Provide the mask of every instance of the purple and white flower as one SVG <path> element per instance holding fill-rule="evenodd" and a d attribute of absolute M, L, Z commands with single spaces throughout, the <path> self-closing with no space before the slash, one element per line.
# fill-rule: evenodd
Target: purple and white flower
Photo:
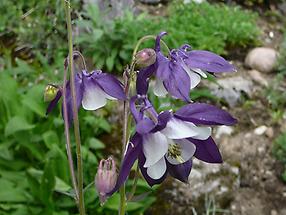
<path fill-rule="evenodd" d="M 160 183 L 165 179 L 168 174 L 177 179 L 183 182 L 187 182 L 192 166 L 192 159 L 193 157 L 209 163 L 222 163 L 222 158 L 218 149 L 214 141 L 211 136 L 211 129 L 210 125 L 234 125 L 236 121 L 229 113 L 214 106 L 201 103 L 194 103 L 186 105 L 174 113 L 170 111 L 165 111 L 157 114 L 153 107 L 146 97 L 140 97 L 136 96 L 131 99 L 130 104 L 130 108 L 136 123 L 136 132 L 131 139 L 128 145 L 116 186 L 110 194 L 116 191 L 127 178 L 131 168 L 136 159 L 138 159 L 138 163 L 142 174 L 150 186 Z M 143 105 L 138 112 L 135 106 L 136 101 Z"/>
<path fill-rule="evenodd" d="M 144 96 L 147 92 L 148 86 L 148 80 L 153 73 L 156 77 L 154 91 L 155 95 L 163 97 L 169 93 L 171 96 L 185 101 L 189 101 L 190 90 L 197 86 L 201 80 L 201 77 L 206 78 L 207 76 L 206 72 L 214 73 L 229 72 L 234 72 L 235 70 L 234 66 L 229 63 L 223 58 L 211 52 L 202 50 L 191 50 L 190 45 L 184 45 L 178 49 L 171 50 L 168 57 L 164 56 L 161 50 L 160 41 L 163 36 L 167 34 L 166 32 L 162 32 L 157 36 L 155 44 L 156 60 L 154 64 L 139 71 L 137 85 L 137 93 Z"/>
<path fill-rule="evenodd" d="M 122 83 L 113 76 L 109 74 L 101 72 L 100 70 L 95 70 L 89 73 L 83 69 L 82 71 L 75 74 L 75 80 L 76 100 L 77 108 L 81 106 L 86 110 L 96 110 L 106 105 L 107 100 L 125 100 L 126 96 L 124 92 Z M 66 92 L 68 115 L 68 119 L 70 123 L 72 119 L 72 101 L 70 81 L 68 81 L 66 85 Z M 60 90 L 54 99 L 50 103 L 47 109 L 46 115 L 51 112 L 58 102 L 62 95 L 62 90 Z"/>

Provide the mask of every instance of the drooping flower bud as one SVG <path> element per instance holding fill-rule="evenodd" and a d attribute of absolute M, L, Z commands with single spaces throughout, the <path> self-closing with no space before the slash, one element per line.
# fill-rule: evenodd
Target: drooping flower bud
<path fill-rule="evenodd" d="M 59 88 L 57 86 L 49 84 L 49 85 L 46 86 L 44 93 L 44 100 L 45 102 L 49 102 L 53 100 L 56 96 L 59 90 Z"/>
<path fill-rule="evenodd" d="M 117 178 L 115 161 L 114 160 L 112 157 L 110 157 L 106 160 L 102 159 L 100 162 L 97 173 L 95 179 L 95 184 L 99 197 L 101 204 L 102 204 L 106 201 L 107 197 L 106 194 L 110 192 L 115 186 Z"/>
<path fill-rule="evenodd" d="M 146 48 L 140 51 L 135 55 L 135 59 L 137 67 L 140 69 L 140 68 L 144 68 L 149 66 L 155 63 L 156 59 L 156 53 L 153 49 L 149 48 Z"/>

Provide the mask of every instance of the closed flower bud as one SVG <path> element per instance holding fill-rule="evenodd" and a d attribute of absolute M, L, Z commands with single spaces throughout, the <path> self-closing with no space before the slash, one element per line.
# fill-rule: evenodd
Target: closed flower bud
<path fill-rule="evenodd" d="M 45 102 L 49 102 L 53 100 L 56 96 L 59 90 L 60 89 L 56 86 L 54 85 L 50 85 L 50 84 L 46 86 L 44 93 L 44 100 Z"/>
<path fill-rule="evenodd" d="M 106 160 L 102 159 L 100 162 L 97 173 L 95 179 L 95 184 L 99 197 L 101 204 L 102 204 L 106 201 L 107 197 L 107 195 L 106 194 L 110 192 L 115 186 L 117 178 L 116 167 L 115 162 L 112 157 L 110 157 Z"/>
<path fill-rule="evenodd" d="M 149 66 L 155 63 L 156 59 L 156 53 L 153 49 L 149 48 L 146 48 L 138 52 L 135 56 L 135 61 L 138 68 L 144 68 Z"/>

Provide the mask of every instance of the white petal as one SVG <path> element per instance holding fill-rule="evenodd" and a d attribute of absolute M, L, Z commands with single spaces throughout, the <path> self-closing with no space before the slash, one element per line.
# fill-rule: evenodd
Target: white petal
<path fill-rule="evenodd" d="M 82 104 L 83 108 L 87 110 L 95 110 L 102 107 L 106 104 L 106 94 L 99 86 L 93 85 L 88 85 L 87 89 L 85 90 L 84 91 L 83 95 Z"/>
<path fill-rule="evenodd" d="M 144 167 L 148 167 L 153 165 L 161 159 L 166 153 L 168 149 L 168 144 L 167 139 L 164 135 L 159 132 L 156 132 L 156 133 L 145 135 L 143 141 L 143 152 L 146 158 L 146 163 L 145 161 Z"/>
<path fill-rule="evenodd" d="M 210 128 L 212 127 L 195 127 L 194 129 L 197 131 L 198 135 L 192 137 L 192 138 L 201 140 L 205 140 L 209 138 L 211 134 L 212 129 Z"/>
<path fill-rule="evenodd" d="M 107 99 L 112 100 L 116 100 L 118 99 L 111 96 L 104 92 Z"/>
<path fill-rule="evenodd" d="M 194 124 L 190 122 L 186 122 L 182 120 L 174 118 L 173 118 L 167 123 L 166 127 L 160 132 L 162 133 L 167 137 L 171 139 L 181 139 L 191 137 L 198 135 L 199 135 L 199 131 Z"/>
<path fill-rule="evenodd" d="M 205 72 L 200 69 L 196 68 L 194 68 L 190 69 L 197 73 L 201 75 L 203 78 L 207 78 L 207 76 Z"/>
<path fill-rule="evenodd" d="M 156 79 L 154 87 L 154 94 L 159 97 L 165 97 L 168 93 L 164 86 L 162 81 L 158 79 Z"/>
<path fill-rule="evenodd" d="M 175 165 L 183 163 L 187 161 L 192 158 L 195 152 L 196 148 L 196 146 L 192 143 L 189 141 L 185 139 L 181 139 L 183 140 L 175 140 L 174 143 L 179 145 L 181 150 L 181 159 L 183 160 L 180 160 L 170 157 L 166 155 L 168 162 Z"/>
<path fill-rule="evenodd" d="M 151 166 L 147 168 L 147 173 L 151 178 L 157 180 L 155 179 L 160 179 L 164 174 L 166 171 L 166 162 L 164 157 L 162 158 L 158 161 L 158 162 Z"/>
<path fill-rule="evenodd" d="M 192 89 L 198 85 L 201 80 L 201 76 L 188 68 L 188 66 L 184 63 L 186 62 L 182 61 L 182 64 L 181 64 L 185 71 L 186 71 L 190 78 L 190 82 L 191 84 L 190 89 Z"/>

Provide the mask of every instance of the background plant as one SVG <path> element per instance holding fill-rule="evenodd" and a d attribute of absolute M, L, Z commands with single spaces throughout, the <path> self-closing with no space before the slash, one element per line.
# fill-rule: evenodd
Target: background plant
<path fill-rule="evenodd" d="M 110 71 L 122 72 L 122 65 L 126 65 L 131 56 L 133 47 L 135 46 L 136 41 L 145 35 L 150 34 L 154 35 L 163 30 L 171 34 L 172 38 L 165 38 L 170 47 L 177 47 L 181 44 L 190 43 L 194 49 L 204 49 L 212 51 L 218 54 L 226 54 L 228 50 L 239 47 L 244 47 L 258 43 L 257 36 L 260 34 L 255 22 L 257 15 L 243 10 L 238 7 L 230 7 L 223 5 L 212 5 L 208 3 L 198 4 L 184 4 L 178 0 L 169 8 L 168 17 L 165 18 L 157 17 L 148 18 L 145 13 L 135 17 L 132 13 L 128 12 L 122 17 L 108 22 L 101 20 L 102 14 L 95 5 L 87 5 L 77 22 L 78 26 L 80 27 L 81 31 L 76 41 L 82 48 L 84 54 L 92 58 L 93 63 L 98 67 Z"/>

